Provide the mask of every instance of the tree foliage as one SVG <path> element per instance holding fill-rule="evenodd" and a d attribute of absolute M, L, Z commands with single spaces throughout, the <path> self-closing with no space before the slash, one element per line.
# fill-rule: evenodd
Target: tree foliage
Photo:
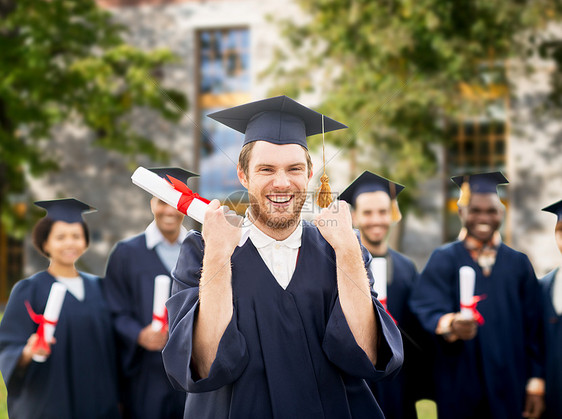
<path fill-rule="evenodd" d="M 24 170 L 35 176 L 56 168 L 57 164 L 48 147 L 54 128 L 65 122 L 84 124 L 95 133 L 95 144 L 130 156 L 145 155 L 161 159 L 165 156 L 150 139 L 135 131 L 128 116 L 137 107 L 152 109 L 168 120 L 178 120 L 187 101 L 180 92 L 170 89 L 162 91 L 152 77 L 162 66 L 177 59 L 168 49 L 144 52 L 127 44 L 124 40 L 125 28 L 115 22 L 109 13 L 99 8 L 93 0 L 1 0 L 0 5 L 0 143 L 0 181 L 2 212 L 5 223 L 12 219 L 12 208 L 6 204 L 10 194 L 21 192 L 25 185 Z"/>
<path fill-rule="evenodd" d="M 281 92 L 297 97 L 303 93 L 314 91 L 321 92 L 323 100 L 322 110 L 328 115 L 346 123 L 350 129 L 340 134 L 330 134 L 330 139 L 347 150 L 354 150 L 359 157 L 355 175 L 363 168 L 371 169 L 411 186 L 433 173 L 436 167 L 436 157 L 431 145 L 448 140 L 447 129 L 461 113 L 474 112 L 475 105 L 461 96 L 461 91 L 480 92 L 481 99 L 486 100 L 487 94 L 505 80 L 490 79 L 490 75 L 510 57 L 524 58 L 531 52 L 533 35 L 560 16 L 559 2 L 551 0 L 528 1 L 518 0 L 493 2 L 482 0 L 325 0 L 312 1 L 298 0 L 306 18 L 302 23 L 293 19 L 277 21 L 287 42 L 275 51 L 275 60 L 264 74 L 276 81 L 275 93 Z"/>

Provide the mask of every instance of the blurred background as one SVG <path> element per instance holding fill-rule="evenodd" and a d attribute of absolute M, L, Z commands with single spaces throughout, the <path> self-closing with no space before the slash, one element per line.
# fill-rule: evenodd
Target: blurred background
<path fill-rule="evenodd" d="M 560 2 L 547 0 L 493 2 L 478 0 L 97 0 L 0 0 L 0 305 L 5 303 L 15 282 L 48 265 L 30 246 L 30 228 L 44 214 L 31 203 L 36 200 L 75 197 L 99 209 L 86 217 L 92 236 L 89 252 L 81 259 L 79 269 L 103 276 L 108 253 L 117 241 L 143 231 L 151 219 L 148 194 L 131 184 L 130 177 L 136 167 L 178 166 L 201 174 L 188 185 L 205 197 L 224 200 L 242 214 L 247 203 L 234 171 L 243 137 L 205 117 L 210 112 L 283 93 L 349 126 L 348 130 L 326 134 L 326 171 L 336 195 L 364 170 L 373 171 L 407 186 L 399 198 L 404 219 L 392 230 L 391 245 L 412 258 L 421 270 L 434 247 L 455 239 L 460 230 L 456 205 L 458 190 L 449 179 L 452 175 L 501 170 L 511 182 L 498 188 L 508 213 L 501 232 L 506 243 L 528 255 L 540 277 L 561 262 L 554 240 L 554 217 L 539 210 L 562 198 L 562 21 Z M 321 135 L 310 138 L 315 171 L 310 190 L 318 188 L 322 172 Z M 313 217 L 315 207 L 310 203 L 303 217 Z M 186 218 L 186 227 L 197 228 Z"/>
<path fill-rule="evenodd" d="M 231 200 L 240 213 L 246 204 L 234 171 L 243 136 L 215 123 L 205 116 L 216 110 L 283 93 L 349 126 L 348 130 L 327 134 L 326 170 L 333 192 L 340 192 L 364 170 L 371 170 L 407 186 L 399 201 L 405 218 L 392 231 L 392 245 L 412 258 L 421 270 L 433 248 L 456 237 L 460 228 L 457 213 L 458 190 L 448 178 L 458 174 L 502 170 L 511 183 L 499 188 L 508 213 L 501 233 L 508 244 L 528 254 L 539 277 L 561 262 L 554 240 L 554 218 L 539 209 L 562 198 L 562 123 L 562 20 L 558 1 L 329 0 L 315 1 L 284 0 L 122 0 L 74 1 L 0 0 L 0 302 L 6 302 L 14 282 L 47 266 L 30 245 L 30 228 L 43 213 L 31 203 L 36 200 L 75 197 L 99 209 L 86 217 L 92 232 L 90 249 L 80 262 L 80 269 L 103 276 L 107 256 L 115 242 L 143 230 L 151 219 L 148 194 L 131 184 L 130 177 L 136 166 L 179 166 L 201 174 L 189 184 L 204 197 Z M 310 138 L 316 172 L 310 188 L 317 189 L 322 172 L 321 135 Z"/>

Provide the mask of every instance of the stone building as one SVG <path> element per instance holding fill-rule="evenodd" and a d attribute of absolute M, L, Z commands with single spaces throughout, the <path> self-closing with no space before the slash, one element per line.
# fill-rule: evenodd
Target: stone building
<path fill-rule="evenodd" d="M 133 116 L 137 129 L 171 152 L 170 164 L 200 173 L 202 178 L 191 184 L 203 196 L 223 199 L 242 190 L 235 177 L 235 165 L 242 137 L 212 123 L 205 115 L 215 110 L 266 97 L 270 87 L 258 77 L 271 63 L 273 48 L 279 41 L 279 35 L 267 16 L 299 18 L 300 12 L 295 3 L 272 0 L 98 0 L 99 4 L 112 12 L 129 30 L 128 41 L 138 47 L 149 49 L 168 47 L 180 57 L 180 62 L 163 69 L 162 77 L 155 81 L 147 78 L 147 83 L 157 82 L 184 91 L 190 105 L 179 125 L 168 124 L 143 111 Z M 539 276 L 562 262 L 554 241 L 554 216 L 540 212 L 540 208 L 562 198 L 562 154 L 561 125 L 552 116 L 535 114 L 534 110 L 548 92 L 548 75 L 552 68 L 551 63 L 537 60 L 533 76 L 518 70 L 518 65 L 492 65 L 486 70 L 493 79 L 489 92 L 494 103 L 485 116 L 469 117 L 452 127 L 453 145 L 448 149 L 435 146 L 440 168 L 436 176 L 422 185 L 416 213 L 411 213 L 402 222 L 400 235 L 392 238 L 402 251 L 412 257 L 421 270 L 433 249 L 446 241 L 454 239 L 460 227 L 456 215 L 456 189 L 447 178 L 466 170 L 476 171 L 503 170 L 511 184 L 501 188 L 501 195 L 508 208 L 508 217 L 501 233 L 507 243 L 528 254 Z M 82 259 L 80 268 L 99 275 L 104 273 L 106 258 L 115 242 L 144 230 L 151 218 L 148 194 L 131 184 L 130 176 L 136 165 L 159 166 L 161 162 L 140 161 L 132 162 L 115 153 L 91 147 L 92 137 L 84 128 L 69 125 L 61 128 L 53 135 L 53 142 L 60 146 L 60 172 L 31 181 L 31 192 L 36 199 L 75 196 L 98 208 L 98 212 L 86 216 L 92 232 L 91 248 Z M 22 245 L 3 234 L 0 243 L 0 255 L 6 262 L 0 271 L 0 299 L 5 301 L 15 278 L 7 276 L 6 269 L 11 259 L 12 271 L 27 275 L 47 265 L 33 250 L 27 238 Z M 333 191 L 342 190 L 352 179 L 348 163 L 336 149 L 329 148 L 328 157 L 333 156 L 329 169 L 339 177 L 330 176 Z M 317 96 L 300 100 L 312 107 L 321 100 Z M 469 101 L 475 93 L 466 85 L 462 92 Z M 321 167 L 320 155 L 314 154 L 315 168 Z M 186 218 L 185 226 L 194 227 Z M 311 184 L 318 185 L 318 175 Z M 314 215 L 311 208 L 306 216 Z"/>

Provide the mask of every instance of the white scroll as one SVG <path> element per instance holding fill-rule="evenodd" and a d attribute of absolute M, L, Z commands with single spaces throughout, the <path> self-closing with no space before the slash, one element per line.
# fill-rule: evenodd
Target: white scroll
<path fill-rule="evenodd" d="M 166 310 L 165 303 L 169 297 L 170 293 L 171 280 L 169 276 L 165 275 L 159 275 L 155 277 L 154 284 L 153 313 L 153 318 L 151 326 L 154 331 L 161 331 L 166 323 Z"/>

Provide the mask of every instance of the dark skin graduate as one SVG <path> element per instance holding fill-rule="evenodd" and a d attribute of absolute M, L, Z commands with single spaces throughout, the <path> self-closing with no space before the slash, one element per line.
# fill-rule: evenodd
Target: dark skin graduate
<path fill-rule="evenodd" d="M 484 243 L 490 241 L 495 233 L 499 230 L 504 217 L 504 208 L 497 194 L 493 193 L 489 193 L 483 194 L 473 193 L 468 206 L 464 208 L 459 207 L 459 215 L 468 235 Z M 473 319 L 466 319 L 461 317 L 459 313 L 449 313 L 442 317 L 448 316 L 451 318 L 450 322 L 451 334 L 448 338 L 449 341 L 459 340 L 471 340 L 478 334 L 478 323 Z M 528 392 L 526 395 L 525 409 L 521 416 L 528 418 L 538 418 L 544 410 L 544 395 L 532 394 Z M 544 380 L 537 378 L 533 378 L 533 380 Z"/>
<path fill-rule="evenodd" d="M 294 144 L 279 145 L 257 140 L 252 150 L 247 172 L 238 166 L 238 176 L 242 185 L 248 189 L 251 201 L 251 215 L 257 227 L 272 238 L 282 240 L 290 236 L 296 229 L 312 172 L 307 163 L 306 152 L 300 145 Z M 206 378 L 217 353 L 219 342 L 233 315 L 231 272 L 230 259 L 240 239 L 241 229 L 227 220 L 218 200 L 212 200 L 206 213 L 202 233 L 205 243 L 202 275 L 200 281 L 200 304 L 194 332 L 193 360 L 200 378 Z M 360 247 L 353 230 L 349 206 L 344 202 L 338 201 L 322 211 L 314 222 L 322 235 L 334 249 L 336 255 L 338 291 L 343 312 L 355 339 L 374 365 L 377 358 L 377 323 L 370 293 L 368 277 L 364 265 Z"/>

